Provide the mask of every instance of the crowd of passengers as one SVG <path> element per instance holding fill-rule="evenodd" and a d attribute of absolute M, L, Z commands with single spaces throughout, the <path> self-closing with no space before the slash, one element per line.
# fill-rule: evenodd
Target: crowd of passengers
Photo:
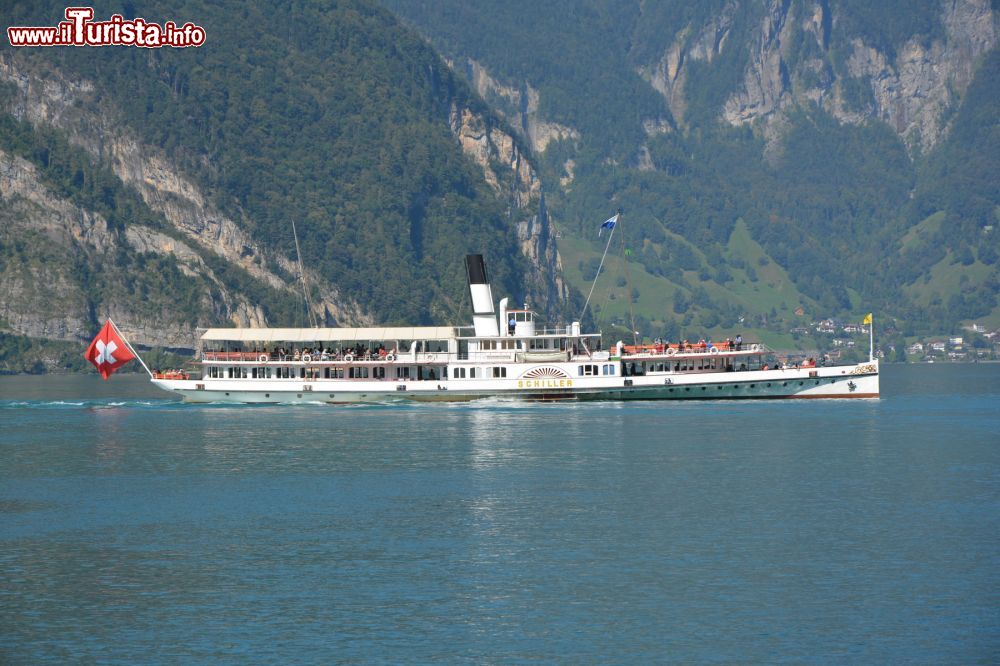
<path fill-rule="evenodd" d="M 657 338 L 653 341 L 657 351 L 662 351 L 668 348 L 673 348 L 680 352 L 704 352 L 716 349 L 724 351 L 741 351 L 744 343 L 742 335 L 738 334 L 735 338 L 727 338 L 724 342 L 714 343 L 710 340 L 703 338 L 696 343 L 692 343 L 685 339 L 673 344 L 665 339 Z"/>
<path fill-rule="evenodd" d="M 385 359 L 390 354 L 397 354 L 396 350 L 387 350 L 383 343 L 371 348 L 365 345 L 358 344 L 354 346 L 344 346 L 337 349 L 329 347 L 314 347 L 292 348 L 280 347 L 270 350 L 267 346 L 262 349 L 256 347 L 252 350 L 231 349 L 208 353 L 238 353 L 253 357 L 265 356 L 272 361 L 337 361 L 344 360 L 349 356 L 356 360 L 374 360 Z"/>

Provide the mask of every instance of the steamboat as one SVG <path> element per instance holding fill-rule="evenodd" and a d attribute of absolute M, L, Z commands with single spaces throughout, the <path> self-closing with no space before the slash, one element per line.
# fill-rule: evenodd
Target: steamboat
<path fill-rule="evenodd" d="M 626 345 L 620 341 L 603 349 L 601 333 L 582 333 L 579 321 L 556 329 L 539 326 L 538 316 L 528 308 L 510 308 L 507 297 L 495 304 L 482 255 L 468 255 L 465 263 L 473 308 L 473 326 L 333 328 L 212 328 L 202 334 L 198 378 L 187 372 L 151 373 L 153 384 L 190 402 L 347 404 L 401 401 L 467 401 L 486 398 L 540 401 L 625 400 L 692 400 L 808 398 L 879 398 L 879 367 L 875 358 L 860 364 L 820 367 L 808 362 L 798 365 L 779 365 L 765 344 L 727 341 L 722 343 Z"/>

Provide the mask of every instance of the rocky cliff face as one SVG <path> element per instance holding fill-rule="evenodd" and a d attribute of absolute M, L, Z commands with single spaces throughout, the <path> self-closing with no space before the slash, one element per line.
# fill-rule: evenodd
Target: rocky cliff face
<path fill-rule="evenodd" d="M 998 17 L 987 0 L 946 0 L 942 5 L 942 22 L 946 31 L 946 40 L 934 40 L 929 46 L 915 38 L 908 41 L 899 51 L 894 61 L 859 39 L 852 40 L 853 49 L 848 64 L 852 76 L 868 80 L 874 102 L 866 111 L 889 124 L 911 148 L 928 149 L 936 144 L 946 130 L 948 113 L 957 103 L 972 79 L 978 58 L 997 44 Z M 835 100 L 830 109 L 845 122 L 863 122 L 868 114 L 846 110 L 841 100 Z"/>
<path fill-rule="evenodd" d="M 659 61 L 649 66 L 641 66 L 638 73 L 649 82 L 651 86 L 663 96 L 676 122 L 683 126 L 687 109 L 685 90 L 688 81 L 689 63 L 702 61 L 710 63 L 720 54 L 727 43 L 732 29 L 737 3 L 731 0 L 706 24 L 698 27 L 687 25 L 677 35 L 673 43 L 668 47 Z"/>
<path fill-rule="evenodd" d="M 551 141 L 558 140 L 575 140 L 580 138 L 579 132 L 574 128 L 548 121 L 541 117 L 538 111 L 539 103 L 539 93 L 526 80 L 520 88 L 503 85 L 492 77 L 484 66 L 470 58 L 465 61 L 463 65 L 453 62 L 448 63 L 454 69 L 461 69 L 481 97 L 492 103 L 505 119 L 521 133 L 535 153 L 543 152 Z"/>
<path fill-rule="evenodd" d="M 529 293 L 536 301 L 535 306 L 547 311 L 558 310 L 568 297 L 568 289 L 562 278 L 562 263 L 557 248 L 555 232 L 547 213 L 541 186 L 536 173 L 519 146 L 518 140 L 495 123 L 466 109 L 452 106 L 449 122 L 452 130 L 462 148 L 483 170 L 485 180 L 501 198 L 507 202 L 509 219 L 516 227 L 521 251 L 530 260 Z"/>
<path fill-rule="evenodd" d="M 98 162 L 108 165 L 124 183 L 134 188 L 152 210 L 159 212 L 193 244 L 208 250 L 243 269 L 262 283 L 280 290 L 297 290 L 265 267 L 271 260 L 292 275 L 298 271 L 286 257 L 268 252 L 236 223 L 207 202 L 207 197 L 158 149 L 142 143 L 121 123 L 121 114 L 105 100 L 89 81 L 70 80 L 39 62 L 14 57 L 11 53 L 0 53 L 0 81 L 14 84 L 16 93 L 4 111 L 35 126 L 48 126 L 65 132 L 71 142 L 85 149 Z M 188 273 L 199 276 L 220 289 L 227 298 L 217 306 L 219 318 L 240 326 L 262 326 L 268 323 L 252 294 L 230 294 L 201 261 L 193 262 L 191 256 L 197 256 L 185 244 L 142 227 L 128 226 L 124 240 L 133 250 L 173 255 Z M 313 306 L 322 321 L 370 323 L 370 318 L 361 307 L 340 295 L 335 286 L 327 283 L 320 276 L 307 273 L 307 278 L 323 296 Z M 173 329 L 169 321 L 152 326 L 146 321 L 136 341 L 142 344 L 162 344 L 169 338 L 170 346 L 193 347 L 196 334 L 192 328 L 184 335 Z M 45 326 L 12 327 L 15 332 L 37 336 Z M 121 326 L 129 327 L 128 308 L 117 318 Z M 35 198 L 41 200 L 52 197 L 37 189 Z M 99 317 L 114 316 L 110 310 L 98 313 Z M 38 218 L 35 225 L 47 225 L 46 220 Z M 59 337 L 46 334 L 39 337 Z"/>
<path fill-rule="evenodd" d="M 862 102 L 848 97 L 844 77 L 829 76 L 826 62 L 830 55 L 829 26 L 838 27 L 838 15 L 827 16 L 827 3 L 794 3 L 772 0 L 750 44 L 751 56 L 741 88 L 727 100 L 721 116 L 733 126 L 761 120 L 770 127 L 782 121 L 782 112 L 791 107 L 811 102 L 821 106 L 842 122 L 857 124 L 876 118 L 889 124 L 912 150 L 919 152 L 933 147 L 946 130 L 948 113 L 972 79 L 978 57 L 996 45 L 997 18 L 988 0 L 944 0 L 939 7 L 946 36 L 926 44 L 921 36 L 912 37 L 891 55 L 857 38 L 851 40 L 847 64 L 848 74 L 860 85 Z M 816 55 L 796 61 L 789 58 L 796 31 L 813 42 L 807 52 Z"/>
<path fill-rule="evenodd" d="M 192 329 L 149 303 L 132 299 L 128 289 L 121 289 L 122 300 L 107 299 L 98 313 L 91 312 L 92 295 L 85 292 L 80 273 L 81 266 L 105 263 L 118 252 L 148 252 L 174 255 L 183 273 L 207 283 L 201 305 L 207 313 L 218 307 L 209 297 L 209 284 L 232 299 L 230 309 L 241 308 L 248 314 L 248 321 L 263 320 L 262 312 L 241 294 L 229 294 L 199 256 L 187 245 L 141 225 L 128 226 L 122 235 L 112 231 L 103 217 L 73 204 L 52 191 L 42 183 L 33 164 L 0 150 L 0 196 L 5 208 L 0 215 L 0 243 L 14 249 L 13 256 L 0 267 L 5 296 L 0 302 L 0 318 L 6 330 L 31 337 L 66 340 L 83 340 L 91 335 L 94 315 L 113 318 L 136 343 L 169 347 L 193 347 L 195 335 Z M 109 274 L 96 278 L 101 287 L 121 287 L 123 276 Z"/>
<path fill-rule="evenodd" d="M 890 55 L 856 37 L 850 41 L 846 74 L 830 70 L 829 63 L 832 56 L 829 31 L 838 27 L 839 18 L 825 2 L 792 3 L 785 0 L 769 0 L 748 44 L 736 44 L 731 38 L 737 2 L 733 1 L 703 26 L 685 26 L 657 63 L 639 70 L 663 96 L 675 118 L 683 124 L 686 110 L 685 93 L 690 62 L 709 62 L 726 48 L 749 48 L 749 60 L 740 87 L 725 101 L 721 118 L 733 125 L 762 122 L 769 139 L 777 138 L 787 109 L 816 103 L 842 122 L 856 124 L 875 119 L 887 122 L 914 152 L 924 151 L 935 145 L 947 129 L 948 115 L 972 79 L 978 58 L 996 45 L 998 20 L 989 0 L 942 0 L 939 10 L 946 37 L 926 43 L 921 36 L 914 36 Z M 853 94 L 847 94 L 848 85 L 853 85 Z"/>

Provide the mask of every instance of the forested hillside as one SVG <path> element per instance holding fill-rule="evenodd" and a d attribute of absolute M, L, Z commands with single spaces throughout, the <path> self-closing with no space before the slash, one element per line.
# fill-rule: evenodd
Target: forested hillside
<path fill-rule="evenodd" d="M 997 80 L 997 13 L 987 0 L 866 3 L 842 0 L 612 2 L 601 0 L 494 3 L 476 0 L 384 0 L 385 4 L 422 31 L 535 148 L 551 213 L 564 236 L 560 242 L 569 280 L 583 288 L 593 276 L 604 245 L 596 232 L 602 214 L 623 208 L 625 239 L 595 300 L 598 321 L 627 323 L 628 303 L 635 302 L 644 333 L 693 336 L 753 325 L 777 344 L 794 344 L 787 334 L 827 316 L 852 320 L 873 309 L 899 338 L 953 332 L 974 321 L 1000 328 L 997 222 L 1000 218 L 1000 87 Z"/>
<path fill-rule="evenodd" d="M 95 21 L 117 13 L 158 23 L 191 21 L 205 28 L 207 39 L 201 48 L 0 48 L 0 193 L 3 197 L 0 272 L 9 291 L 0 314 L 0 332 L 69 341 L 89 337 L 99 320 L 111 314 L 143 344 L 190 347 L 197 327 L 229 321 L 243 324 L 306 325 L 291 225 L 296 222 L 316 316 L 327 325 L 466 322 L 470 315 L 462 261 L 467 252 L 485 252 L 497 291 L 559 312 L 563 295 L 554 246 L 548 249 L 533 175 L 509 130 L 416 32 L 402 25 L 391 13 L 366 0 L 216 3 L 197 1 L 155 3 L 107 2 L 95 7 Z M 56 25 L 66 4 L 36 1 L 4 3 L 6 25 Z M 469 131 L 483 131 L 472 157 L 464 149 Z"/>

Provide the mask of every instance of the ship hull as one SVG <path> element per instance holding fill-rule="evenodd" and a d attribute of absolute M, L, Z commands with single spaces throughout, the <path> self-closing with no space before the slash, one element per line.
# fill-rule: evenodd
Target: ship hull
<path fill-rule="evenodd" d="M 426 381 L 302 380 L 153 380 L 155 385 L 189 402 L 202 403 L 285 404 L 350 404 L 406 402 L 458 402 L 494 398 L 524 401 L 664 400 L 832 399 L 874 399 L 880 396 L 878 368 L 876 362 L 856 366 L 719 373 L 665 374 L 628 377 L 583 377 L 555 380 L 530 380 L 514 379 L 471 381 L 465 380 Z"/>

